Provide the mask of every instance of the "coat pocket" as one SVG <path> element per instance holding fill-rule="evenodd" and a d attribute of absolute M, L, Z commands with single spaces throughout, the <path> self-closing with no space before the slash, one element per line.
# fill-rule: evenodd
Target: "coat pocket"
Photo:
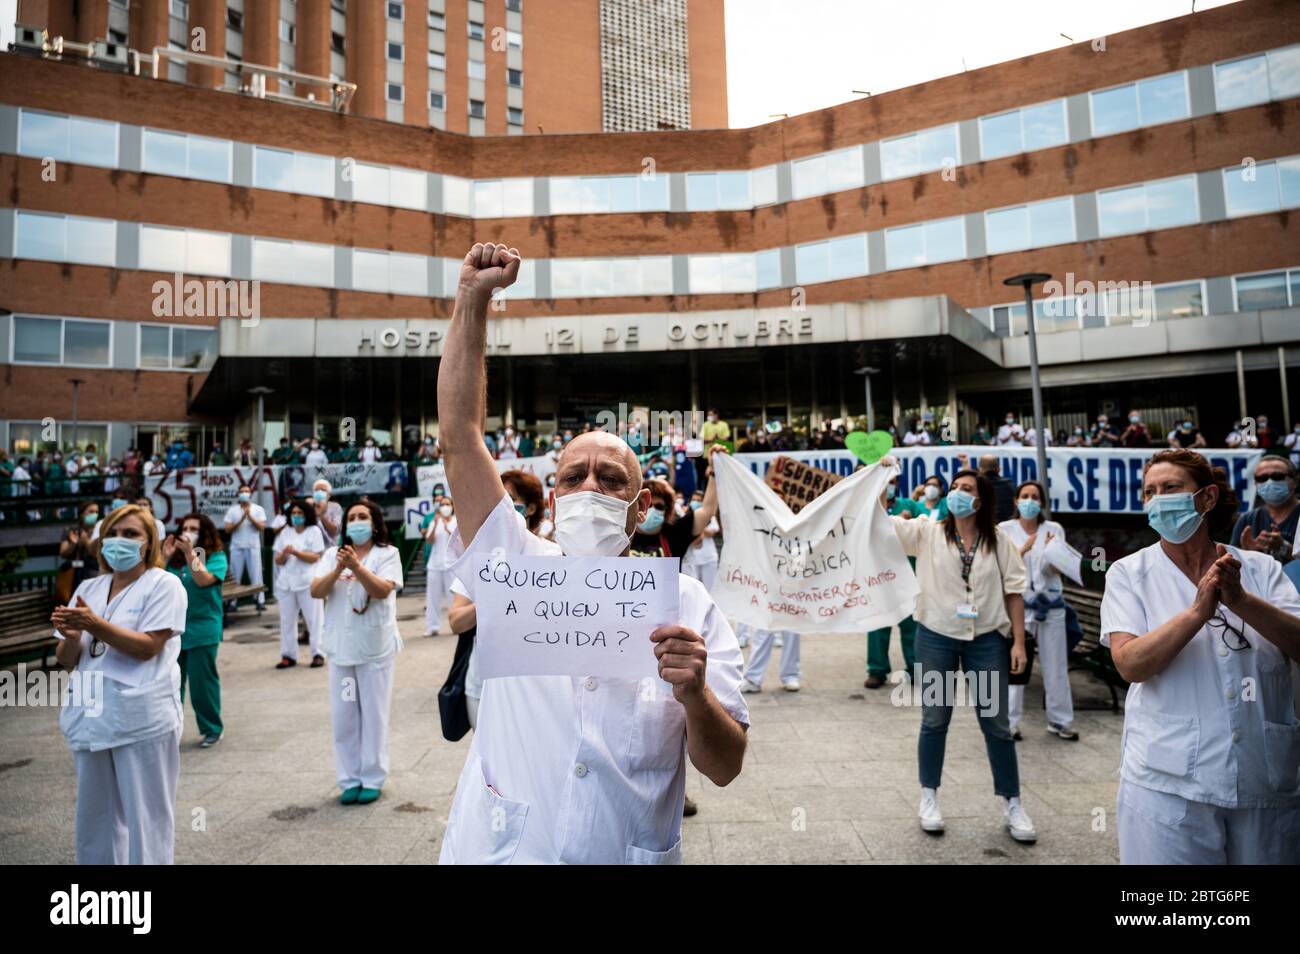
<path fill-rule="evenodd" d="M 627 846 L 625 857 L 625 863 L 629 864 L 650 865 L 676 865 L 681 863 L 682 849 L 682 842 L 680 836 L 673 846 L 665 851 L 652 851 L 632 845 Z"/>
<path fill-rule="evenodd" d="M 1157 773 L 1180 778 L 1191 777 L 1195 766 L 1199 747 L 1199 721 L 1196 717 L 1182 718 L 1159 713 L 1148 713 L 1141 709 L 1128 713 L 1124 734 L 1124 761 L 1132 759 L 1135 767 Z"/>
<path fill-rule="evenodd" d="M 1265 757 L 1269 788 L 1277 793 L 1292 794 L 1300 790 L 1300 723 L 1290 724 L 1271 723 L 1266 721 L 1263 725 Z"/>
<path fill-rule="evenodd" d="M 472 791 L 464 793 L 464 801 L 457 812 L 454 821 L 453 859 L 459 864 L 510 864 L 520 844 L 529 807 L 527 803 L 505 799 L 488 787 L 480 757 L 468 778 Z"/>
<path fill-rule="evenodd" d="M 647 677 L 638 684 L 629 749 L 629 766 L 632 771 L 655 771 L 676 770 L 683 760 L 686 721 L 684 707 L 673 697 L 671 689 L 657 679 Z"/>

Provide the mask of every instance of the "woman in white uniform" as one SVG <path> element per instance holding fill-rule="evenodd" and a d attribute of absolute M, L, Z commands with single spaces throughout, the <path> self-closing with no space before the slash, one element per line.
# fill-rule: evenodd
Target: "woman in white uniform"
<path fill-rule="evenodd" d="M 1017 517 L 1001 522 L 997 529 L 1010 537 L 1026 566 L 1026 588 L 1024 595 L 1026 632 L 1035 636 L 1047 707 L 1048 731 L 1063 739 L 1074 741 L 1080 737 L 1073 727 L 1073 707 L 1068 672 L 1068 651 L 1066 633 L 1066 613 L 1060 574 L 1045 556 L 1046 547 L 1053 540 L 1065 541 L 1065 532 L 1057 522 L 1046 519 L 1043 513 L 1046 496 L 1043 487 L 1031 479 L 1020 484 L 1016 491 Z M 1013 739 L 1022 739 L 1020 725 L 1023 717 L 1024 683 L 1009 685 L 1009 716 Z"/>
<path fill-rule="evenodd" d="M 404 585 L 399 550 L 392 545 L 378 505 L 365 499 L 350 505 L 345 513 L 345 543 L 327 550 L 318 564 L 310 590 L 312 596 L 324 601 L 323 649 L 329 658 L 329 688 L 337 776 L 343 804 L 366 804 L 377 800 L 388 772 L 388 726 L 396 654 L 403 648 L 396 621 L 396 593 Z"/>
<path fill-rule="evenodd" d="M 188 601 L 182 582 L 163 568 L 160 545 L 153 517 L 139 506 L 129 505 L 114 511 L 102 522 L 98 557 L 102 573 L 81 583 L 70 604 L 53 611 L 58 662 L 73 673 L 60 715 L 60 726 L 73 753 L 77 772 L 76 853 L 79 864 L 171 864 L 174 850 L 174 807 L 182 726 L 179 659 Z"/>
<path fill-rule="evenodd" d="M 321 559 L 326 547 L 323 535 L 317 524 L 317 509 L 306 500 L 296 500 L 288 507 L 288 523 L 277 533 L 273 548 L 273 561 L 275 565 L 274 588 L 279 609 L 281 658 L 274 668 L 283 669 L 297 665 L 299 614 L 304 619 L 309 635 L 309 647 L 312 655 L 311 668 L 318 668 L 324 664 L 320 641 L 323 607 L 321 601 L 310 594 L 315 565 Z"/>
<path fill-rule="evenodd" d="M 687 550 L 682 559 L 682 571 L 694 577 L 702 583 L 706 590 L 711 590 L 715 579 L 719 561 L 718 549 L 714 539 L 720 533 L 720 526 L 716 516 L 710 520 L 706 529 L 692 544 Z M 682 515 L 698 510 L 703 505 L 703 492 L 696 491 L 689 504 L 689 508 Z"/>
<path fill-rule="evenodd" d="M 1228 531 L 1237 515 L 1237 500 L 1223 473 L 1193 451 L 1174 449 L 1157 452 L 1145 466 L 1143 492 L 1148 521 L 1162 539 L 1109 567 L 1101 611 L 1102 636 L 1121 675 L 1131 683 L 1126 700 L 1117 813 L 1122 864 L 1295 864 L 1300 862 L 1300 731 L 1292 678 L 1300 658 L 1300 596 L 1268 554 L 1214 544 L 1211 535 Z"/>
<path fill-rule="evenodd" d="M 454 577 L 448 569 L 448 546 L 457 528 L 454 512 L 454 504 L 450 497 L 444 496 L 438 499 L 438 506 L 429 518 L 423 533 L 426 548 L 426 615 L 425 636 L 435 636 L 440 630 L 441 618 L 444 605 L 449 607 L 451 602 L 451 587 Z"/>

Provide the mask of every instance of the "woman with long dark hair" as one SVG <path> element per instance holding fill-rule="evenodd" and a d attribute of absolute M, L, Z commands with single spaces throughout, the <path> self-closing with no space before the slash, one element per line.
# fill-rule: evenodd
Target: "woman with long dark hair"
<path fill-rule="evenodd" d="M 1021 805 L 1017 756 L 1008 721 L 1008 678 L 1025 669 L 1024 603 L 1025 571 L 1020 556 L 1008 537 L 996 529 L 994 488 L 988 479 L 975 470 L 965 469 L 955 473 L 945 502 L 948 516 L 940 519 L 891 518 L 906 555 L 914 557 L 920 591 L 914 616 L 918 624 L 915 648 L 922 700 L 922 721 L 917 751 L 922 792 L 919 813 L 922 830 L 939 835 L 945 830 L 937 799 L 945 754 L 946 738 L 959 679 L 975 690 L 977 714 L 992 771 L 995 794 L 1003 800 L 1003 818 L 1010 834 L 1018 842 L 1036 841 L 1035 828 Z"/>
<path fill-rule="evenodd" d="M 189 600 L 178 662 L 181 676 L 179 694 L 183 706 L 187 683 L 201 737 L 200 748 L 210 748 L 222 739 L 223 729 L 217 655 L 223 632 L 223 613 L 221 590 L 228 566 L 220 537 L 212 520 L 205 514 L 193 512 L 180 519 L 180 535 L 168 535 L 161 549 L 167 571 L 179 577 Z"/>
<path fill-rule="evenodd" d="M 314 598 L 310 592 L 315 566 L 326 549 L 325 539 L 318 525 L 316 506 L 304 499 L 294 499 L 287 508 L 287 522 L 277 533 L 273 546 L 274 590 L 279 609 L 281 660 L 275 665 L 278 670 L 297 665 L 298 641 L 298 621 L 300 614 L 307 628 L 312 659 L 311 666 L 316 669 L 324 664 L 320 643 L 321 620 L 323 609 L 321 600 Z"/>

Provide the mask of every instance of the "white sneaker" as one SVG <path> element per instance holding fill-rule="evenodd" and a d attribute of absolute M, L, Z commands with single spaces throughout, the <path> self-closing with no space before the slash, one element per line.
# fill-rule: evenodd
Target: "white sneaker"
<path fill-rule="evenodd" d="M 918 814 L 922 831 L 933 834 L 942 834 L 945 829 L 944 821 L 941 815 L 937 801 L 937 792 L 932 789 L 923 788 Z"/>
<path fill-rule="evenodd" d="M 800 681 L 797 679 L 790 679 L 790 680 L 783 682 L 783 690 L 790 692 L 798 692 L 801 687 Z"/>
<path fill-rule="evenodd" d="M 762 687 L 745 678 L 742 683 L 741 692 L 748 694 L 760 693 Z"/>
<path fill-rule="evenodd" d="M 1036 832 L 1031 820 L 1024 810 L 1018 798 L 1007 800 L 1004 806 L 1004 819 L 1011 837 L 1018 842 L 1031 843 L 1036 841 Z"/>
<path fill-rule="evenodd" d="M 1062 739 L 1070 741 L 1077 741 L 1080 735 L 1071 727 L 1062 726 L 1054 723 L 1049 723 L 1047 729 L 1048 732 L 1057 736 Z"/>
<path fill-rule="evenodd" d="M 774 638 L 774 646 L 779 648 L 784 646 L 784 639 L 783 634 L 777 634 Z"/>

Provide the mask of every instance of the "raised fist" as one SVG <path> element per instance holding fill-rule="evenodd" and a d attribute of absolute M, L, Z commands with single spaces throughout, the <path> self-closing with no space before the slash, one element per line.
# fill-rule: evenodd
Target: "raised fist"
<path fill-rule="evenodd" d="M 459 291 L 468 293 L 481 300 L 489 299 L 496 289 L 509 287 L 517 280 L 521 259 L 517 249 L 491 243 L 478 243 L 473 246 L 465 257 L 459 276 Z"/>

